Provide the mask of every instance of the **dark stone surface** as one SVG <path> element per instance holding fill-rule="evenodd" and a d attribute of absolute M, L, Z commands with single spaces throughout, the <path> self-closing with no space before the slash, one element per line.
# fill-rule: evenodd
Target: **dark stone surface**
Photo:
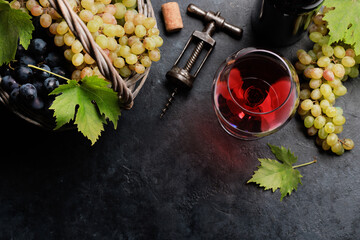
<path fill-rule="evenodd" d="M 219 125 L 212 108 L 211 95 L 212 78 L 218 65 L 231 53 L 244 47 L 256 45 L 250 26 L 250 13 L 254 1 L 236 0 L 225 1 L 203 0 L 194 3 L 208 10 L 221 10 L 223 16 L 231 22 L 244 28 L 244 36 L 240 42 L 221 32 L 213 36 L 217 43 L 215 50 L 198 77 L 191 92 L 179 95 L 174 104 L 163 119 L 159 120 L 160 111 L 169 95 L 164 75 L 171 67 L 193 30 L 202 30 L 203 23 L 185 14 L 189 0 L 179 1 L 185 26 L 181 32 L 166 35 L 159 7 L 166 1 L 154 0 L 153 3 L 165 43 L 162 49 L 162 60 L 153 66 L 151 73 L 132 110 L 124 111 L 116 131 L 108 126 L 98 142 L 93 146 L 76 131 L 54 133 L 39 129 L 14 116 L 1 106 L 0 217 L 0 239 L 297 239 L 301 240 L 358 239 L 360 235 L 360 203 L 359 186 L 360 182 L 359 147 L 339 157 L 322 152 L 304 133 L 302 122 L 295 118 L 279 132 L 257 141 L 241 141 L 227 135 Z M 266 143 L 288 147 L 299 157 L 298 163 L 310 162 L 316 155 L 319 163 L 300 169 L 303 185 L 280 203 L 280 192 L 264 191 L 252 184 L 246 184 L 257 167 L 259 157 L 273 157 Z M 358 79 L 345 83 L 350 93 L 337 101 L 337 106 L 343 107 L 347 121 L 342 136 L 351 137 L 359 146 L 359 111 L 358 107 L 360 86 Z M 276 49 L 293 61 L 297 48 L 309 46 L 308 40 L 304 39 L 292 47 Z"/>

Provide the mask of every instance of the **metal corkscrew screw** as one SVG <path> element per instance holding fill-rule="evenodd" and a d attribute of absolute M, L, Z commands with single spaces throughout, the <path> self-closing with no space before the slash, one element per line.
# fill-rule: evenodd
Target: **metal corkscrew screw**
<path fill-rule="evenodd" d="M 226 32 L 230 35 L 239 38 L 241 38 L 243 31 L 242 29 L 226 22 L 224 18 L 220 16 L 220 12 L 215 13 L 210 11 L 206 12 L 193 4 L 187 6 L 187 12 L 203 20 L 206 24 L 205 28 L 201 31 L 194 31 L 173 66 L 172 69 L 167 72 L 166 77 L 171 82 L 176 85 L 171 95 L 161 113 L 160 118 L 162 118 L 171 105 L 176 95 L 180 88 L 191 89 L 194 81 L 207 59 L 215 46 L 216 42 L 211 36 L 215 33 L 216 30 L 222 30 Z M 197 40 L 198 42 L 192 53 L 183 68 L 179 68 L 178 64 L 189 46 L 191 42 Z M 193 75 L 191 71 L 206 44 L 209 48 L 204 58 Z"/>

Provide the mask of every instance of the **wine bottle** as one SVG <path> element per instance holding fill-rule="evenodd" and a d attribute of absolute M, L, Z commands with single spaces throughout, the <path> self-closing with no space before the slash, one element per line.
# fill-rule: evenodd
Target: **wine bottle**
<path fill-rule="evenodd" d="M 251 19 L 253 31 L 255 34 L 257 40 L 268 45 L 279 47 L 293 44 L 302 38 L 308 27 L 311 21 L 311 19 L 324 0 L 256 0 Z"/>

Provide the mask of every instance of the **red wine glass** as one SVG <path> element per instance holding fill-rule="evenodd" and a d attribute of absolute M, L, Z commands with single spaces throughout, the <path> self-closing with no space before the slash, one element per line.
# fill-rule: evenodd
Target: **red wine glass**
<path fill-rule="evenodd" d="M 213 101 L 215 112 L 220 123 L 226 132 L 235 137 L 247 140 L 252 140 L 260 138 L 270 134 L 278 130 L 288 122 L 295 113 L 299 102 L 299 81 L 298 76 L 293 66 L 288 60 L 269 50 L 252 48 L 245 48 L 235 53 L 226 59 L 219 68 L 214 77 L 213 90 Z"/>

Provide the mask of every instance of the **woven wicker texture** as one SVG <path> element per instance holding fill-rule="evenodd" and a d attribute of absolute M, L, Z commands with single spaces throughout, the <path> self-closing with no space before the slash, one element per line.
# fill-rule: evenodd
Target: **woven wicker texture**
<path fill-rule="evenodd" d="M 64 19 L 73 33 L 82 44 L 86 52 L 95 60 L 102 75 L 111 82 L 113 88 L 118 94 L 120 107 L 124 109 L 130 109 L 133 105 L 133 101 L 144 84 L 150 71 L 150 67 L 142 74 L 137 74 L 134 72 L 129 78 L 122 78 L 116 70 L 108 57 L 100 47 L 96 43 L 87 27 L 77 14 L 73 11 L 69 3 L 65 0 L 49 0 L 51 5 Z M 45 116 L 41 116 L 24 106 L 12 104 L 9 100 L 9 95 L 4 90 L 0 88 L 0 101 L 17 115 L 31 123 L 36 125 L 50 129 L 54 129 L 54 121 Z M 152 5 L 150 0 L 137 0 L 138 12 L 143 14 L 148 17 L 155 17 Z"/>

